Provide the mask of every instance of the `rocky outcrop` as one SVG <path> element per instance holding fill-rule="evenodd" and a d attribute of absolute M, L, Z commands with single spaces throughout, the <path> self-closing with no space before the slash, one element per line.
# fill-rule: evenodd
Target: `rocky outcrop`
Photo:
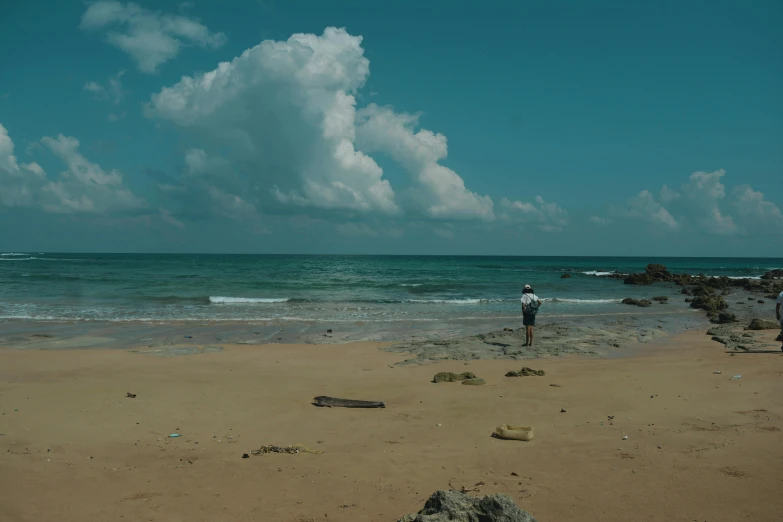
<path fill-rule="evenodd" d="M 571 274 L 567 273 L 566 273 L 562 275 L 561 274 L 561 279 L 564 279 L 571 278 Z"/>
<path fill-rule="evenodd" d="M 762 280 L 766 280 L 779 279 L 783 278 L 783 269 L 775 269 L 765 272 L 761 277 Z"/>
<path fill-rule="evenodd" d="M 644 299 L 626 298 L 622 300 L 622 304 L 635 305 L 641 307 L 648 307 L 652 305 L 651 301 Z"/>
<path fill-rule="evenodd" d="M 656 296 L 651 298 L 652 300 L 663 304 L 664 303 L 668 303 L 669 298 L 667 297 L 669 296 Z"/>
<path fill-rule="evenodd" d="M 423 509 L 417 513 L 404 516 L 397 522 L 537 522 L 530 514 L 518 508 L 508 496 L 501 494 L 488 495 L 482 498 L 472 497 L 457 491 L 447 491 L 441 490 L 432 495 L 427 501 Z"/>
<path fill-rule="evenodd" d="M 656 281 L 650 274 L 644 273 L 629 274 L 624 280 L 624 284 L 643 285 L 648 285 L 652 284 Z"/>
<path fill-rule="evenodd" d="M 746 330 L 773 330 L 780 329 L 781 327 L 780 323 L 776 322 L 776 321 L 754 318 L 746 328 Z"/>
<path fill-rule="evenodd" d="M 536 370 L 528 367 L 524 367 L 518 371 L 510 371 L 505 374 L 506 377 L 514 377 L 535 376 L 545 376 L 545 370 Z"/>

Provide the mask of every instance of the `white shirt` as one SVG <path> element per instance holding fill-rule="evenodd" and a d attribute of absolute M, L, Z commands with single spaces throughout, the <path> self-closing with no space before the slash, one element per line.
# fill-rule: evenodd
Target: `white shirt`
<path fill-rule="evenodd" d="M 521 302 L 523 305 L 527 305 L 533 302 L 533 301 L 537 301 L 540 302 L 540 300 L 535 294 L 529 293 L 527 294 L 523 294 L 521 298 Z"/>
<path fill-rule="evenodd" d="M 776 301 L 777 304 L 782 304 L 783 306 L 783 292 L 781 292 L 777 298 Z"/>

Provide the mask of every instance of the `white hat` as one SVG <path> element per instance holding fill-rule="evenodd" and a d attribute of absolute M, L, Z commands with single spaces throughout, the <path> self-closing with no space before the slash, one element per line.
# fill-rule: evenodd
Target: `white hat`
<path fill-rule="evenodd" d="M 524 289 L 531 289 L 531 286 L 529 284 L 525 284 L 524 287 Z"/>

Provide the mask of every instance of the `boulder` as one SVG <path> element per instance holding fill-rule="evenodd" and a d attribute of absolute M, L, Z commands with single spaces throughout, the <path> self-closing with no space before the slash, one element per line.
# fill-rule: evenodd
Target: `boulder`
<path fill-rule="evenodd" d="M 626 298 L 622 300 L 622 304 L 634 305 L 641 307 L 648 307 L 652 305 L 651 301 L 644 299 L 639 299 L 639 300 L 632 298 Z"/>
<path fill-rule="evenodd" d="M 652 300 L 657 302 L 664 303 L 668 302 L 668 299 L 670 299 L 666 296 L 656 296 L 651 298 Z"/>
<path fill-rule="evenodd" d="M 711 318 L 711 322 L 718 324 L 726 324 L 731 323 L 738 322 L 736 315 L 730 312 L 722 312 L 717 313 L 717 317 Z"/>
<path fill-rule="evenodd" d="M 464 385 L 471 385 L 476 386 L 483 385 L 487 382 L 482 378 L 474 377 L 476 378 L 469 378 L 462 381 L 463 386 Z"/>
<path fill-rule="evenodd" d="M 765 304 L 765 301 L 761 300 L 758 300 L 757 303 L 760 304 Z"/>
<path fill-rule="evenodd" d="M 718 311 L 729 307 L 723 298 L 719 296 L 711 296 L 700 296 L 694 297 L 690 305 L 693 308 L 706 310 L 710 315 L 710 313 L 714 314 Z"/>
<path fill-rule="evenodd" d="M 417 513 L 404 516 L 397 522 L 535 522 L 534 518 L 528 513 L 517 507 L 509 496 L 501 494 L 488 495 L 482 498 L 472 497 L 458 491 L 448 491 L 440 490 L 433 494 L 426 502 L 423 509 Z"/>
<path fill-rule="evenodd" d="M 666 281 L 671 280 L 672 276 L 666 269 L 666 266 L 661 264 L 654 264 L 650 263 L 652 264 L 648 264 L 645 270 L 646 274 L 650 275 L 654 279 L 660 281 Z"/>
<path fill-rule="evenodd" d="M 764 273 L 761 277 L 762 280 L 768 280 L 780 278 L 783 278 L 783 269 L 774 269 Z"/>
<path fill-rule="evenodd" d="M 754 318 L 746 328 L 748 330 L 772 330 L 781 329 L 781 324 L 775 321 L 762 319 Z"/>
<path fill-rule="evenodd" d="M 567 273 L 566 273 L 562 275 L 561 276 L 562 279 L 571 278 L 571 274 Z"/>
<path fill-rule="evenodd" d="M 448 382 L 463 381 L 466 379 L 475 379 L 476 375 L 471 372 L 465 372 L 461 374 L 457 374 L 452 372 L 439 372 L 434 376 L 433 381 L 435 383 Z"/>
<path fill-rule="evenodd" d="M 650 274 L 644 273 L 629 274 L 624 280 L 624 284 L 643 285 L 649 285 L 656 281 Z"/>

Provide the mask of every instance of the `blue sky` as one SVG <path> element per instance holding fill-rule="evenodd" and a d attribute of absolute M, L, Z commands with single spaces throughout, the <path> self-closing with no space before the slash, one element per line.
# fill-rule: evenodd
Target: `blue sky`
<path fill-rule="evenodd" d="M 378 2 L 335 0 L 149 2 L 12 0 L 0 7 L 0 47 L 0 102 L 0 250 L 159 252 L 779 256 L 783 250 L 783 169 L 783 3 L 770 1 L 598 2 Z"/>

